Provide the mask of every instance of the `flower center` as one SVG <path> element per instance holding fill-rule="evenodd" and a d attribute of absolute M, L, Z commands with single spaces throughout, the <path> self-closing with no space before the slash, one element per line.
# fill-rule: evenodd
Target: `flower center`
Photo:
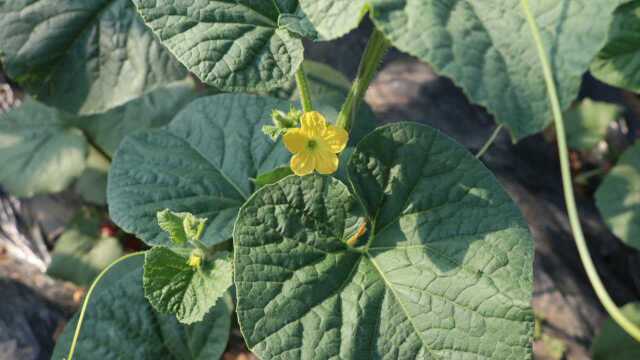
<path fill-rule="evenodd" d="M 307 148 L 311 150 L 314 150 L 318 145 L 317 141 L 313 139 L 312 139 L 307 142 Z"/>

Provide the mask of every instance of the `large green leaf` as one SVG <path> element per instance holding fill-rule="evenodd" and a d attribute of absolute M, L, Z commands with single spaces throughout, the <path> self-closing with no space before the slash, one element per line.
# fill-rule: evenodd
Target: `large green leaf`
<path fill-rule="evenodd" d="M 218 303 L 202 322 L 191 326 L 180 325 L 173 315 L 158 315 L 144 297 L 142 283 L 142 256 L 135 256 L 118 264 L 102 279 L 94 293 L 85 316 L 74 359 L 109 360 L 114 359 L 141 359 L 202 360 L 217 359 L 222 355 L 227 343 L 230 327 L 231 303 L 228 297 Z M 66 358 L 77 322 L 77 314 L 66 326 L 56 345 L 52 359 L 59 360 Z"/>
<path fill-rule="evenodd" d="M 57 241 L 53 250 L 51 263 L 46 272 L 51 276 L 63 279 L 84 286 L 90 285 L 93 280 L 104 268 L 123 255 L 123 249 L 118 239 L 101 234 L 101 226 L 105 216 L 94 210 L 84 209 L 76 215 L 64 232 Z"/>
<path fill-rule="evenodd" d="M 602 327 L 598 336 L 594 338 L 591 349 L 593 360 L 636 360 L 640 358 L 640 344 L 624 330 L 612 319 L 608 319 Z M 621 309 L 625 317 L 640 327 L 640 303 L 628 303 Z"/>
<path fill-rule="evenodd" d="M 289 110 L 290 102 L 266 97 L 224 94 L 197 99 L 183 109 L 166 128 L 136 133 L 126 138 L 116 153 L 109 176 L 108 195 L 110 213 L 114 221 L 126 231 L 133 233 L 150 245 L 171 245 L 168 237 L 157 224 L 156 212 L 166 209 L 177 212 L 190 212 L 197 216 L 208 219 L 207 229 L 201 241 L 211 245 L 231 238 L 233 224 L 239 208 L 253 191 L 254 186 L 250 179 L 274 168 L 288 163 L 290 154 L 280 142 L 274 143 L 260 132 L 262 127 L 270 122 L 272 109 Z"/>
<path fill-rule="evenodd" d="M 637 143 L 626 151 L 620 158 L 618 163 L 606 177 L 595 194 L 596 204 L 608 226 L 617 237 L 630 246 L 640 249 L 640 144 Z"/>
<path fill-rule="evenodd" d="M 1 59 L 6 72 L 44 102 L 74 113 L 92 113 L 101 112 L 137 97 L 159 85 L 185 78 L 188 73 L 155 38 L 136 13 L 130 0 L 2 0 L 0 4 L 0 17 Z"/>
<path fill-rule="evenodd" d="M 604 140 L 610 124 L 621 116 L 624 109 L 618 105 L 609 103 L 593 101 L 590 99 L 585 99 L 575 107 L 566 112 L 565 117 L 565 123 L 567 134 L 567 142 L 571 148 L 582 150 L 588 150 L 594 148 L 600 141 Z"/>
<path fill-rule="evenodd" d="M 163 126 L 170 122 L 177 113 L 190 102 L 199 96 L 195 90 L 193 82 L 189 81 L 181 81 L 157 89 L 104 113 L 78 118 L 78 126 L 86 132 L 109 156 L 113 156 L 119 144 L 125 136 L 140 129 L 154 128 Z"/>
<path fill-rule="evenodd" d="M 361 238 L 355 237 L 353 247 L 344 242 L 354 234 L 346 230 L 357 207 L 347 187 L 337 180 L 323 176 L 291 177 L 257 191 L 241 209 L 234 231 L 235 269 L 239 321 L 247 344 L 260 358 L 333 359 L 530 359 L 532 355 L 533 315 L 531 309 L 533 244 L 520 212 L 489 171 L 460 145 L 433 129 L 415 124 L 403 123 L 383 127 L 366 137 L 358 146 L 349 163 L 349 176 L 360 204 L 366 209 L 367 231 Z"/>
<path fill-rule="evenodd" d="M 622 6 L 615 12 L 614 20 L 611 26 L 606 46 L 600 52 L 591 66 L 591 71 L 594 76 L 600 80 L 611 85 L 627 89 L 636 92 L 640 92 L 640 1 L 637 0 Z"/>
<path fill-rule="evenodd" d="M 287 30 L 277 27 L 280 14 L 296 14 L 297 0 L 260 1 L 250 0 L 212 0 L 208 1 L 150 0 L 133 0 L 146 23 L 181 62 L 204 82 L 222 91 L 267 91 L 282 85 L 289 81 L 303 60 L 303 48 L 301 40 L 293 35 Z"/>
<path fill-rule="evenodd" d="M 62 191 L 70 184 L 72 180 L 80 175 L 84 170 L 89 148 L 86 139 L 80 130 L 72 126 L 73 118 L 63 113 L 39 103 L 31 99 L 27 99 L 21 106 L 6 113 L 0 115 L 0 163 L 2 167 L 0 174 L 0 184 L 13 194 L 17 196 L 32 196 L 38 194 Z"/>
<path fill-rule="evenodd" d="M 321 35 L 327 38 L 334 38 L 349 30 L 362 15 L 363 9 L 369 9 L 374 23 L 396 47 L 429 63 L 440 73 L 452 78 L 466 93 L 472 101 L 484 106 L 495 116 L 497 121 L 508 126 L 517 139 L 540 131 L 546 127 L 552 118 L 542 71 L 531 32 L 526 22 L 521 0 L 497 0 L 479 1 L 457 0 L 300 0 L 302 7 Z M 627 0 L 543 0 L 530 2 L 540 29 L 559 88 L 559 94 L 562 106 L 566 109 L 577 95 L 583 74 L 589 67 L 592 60 L 605 43 L 608 30 L 616 7 Z"/>
<path fill-rule="evenodd" d="M 175 314 L 180 323 L 189 324 L 201 321 L 232 285 L 233 271 L 230 257 L 228 252 L 220 252 L 211 259 L 205 259 L 199 266 L 195 267 L 188 265 L 189 251 L 175 251 L 165 247 L 154 247 L 146 253 L 143 280 L 145 296 L 158 312 L 170 314 Z"/>

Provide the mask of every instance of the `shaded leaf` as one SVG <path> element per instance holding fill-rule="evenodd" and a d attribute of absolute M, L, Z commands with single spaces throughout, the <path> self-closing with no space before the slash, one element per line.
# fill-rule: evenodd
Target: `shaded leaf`
<path fill-rule="evenodd" d="M 0 174 L 0 184 L 14 195 L 26 197 L 35 195 L 62 191 L 76 178 L 84 171 L 89 150 L 89 146 L 84 136 L 80 130 L 72 126 L 72 117 L 52 108 L 50 108 L 31 99 L 27 99 L 21 106 L 6 113 L 0 114 L 0 163 L 2 167 Z"/>
<path fill-rule="evenodd" d="M 173 315 L 158 315 L 144 297 L 142 282 L 142 256 L 135 256 L 121 262 L 111 269 L 97 287 L 86 313 L 75 354 L 73 359 L 138 359 L 201 360 L 216 359 L 221 356 L 226 346 L 229 334 L 232 305 L 227 295 L 224 301 L 219 301 L 214 309 L 208 313 L 202 322 L 190 326 L 179 324 Z M 52 359 L 59 360 L 66 358 L 77 322 L 77 313 L 66 326 L 55 347 Z"/>
<path fill-rule="evenodd" d="M 596 336 L 592 344 L 592 352 L 593 360 L 637 360 L 640 356 L 640 344 L 635 340 L 624 330 L 611 319 L 608 319 L 604 324 L 598 336 Z M 636 325 L 640 326 L 640 303 L 629 303 L 621 308 L 623 315 Z"/>
<path fill-rule="evenodd" d="M 588 150 L 593 148 L 606 137 L 608 126 L 621 115 L 624 109 L 617 105 L 608 103 L 592 101 L 591 99 L 584 99 L 579 105 L 565 113 L 565 122 L 567 134 L 567 142 L 571 148 L 581 150 Z"/>
<path fill-rule="evenodd" d="M 78 118 L 77 126 L 85 131 L 109 156 L 113 156 L 119 144 L 125 136 L 139 130 L 160 127 L 168 124 L 179 111 L 199 96 L 195 90 L 193 82 L 189 81 L 183 81 L 161 87 L 142 96 L 101 114 L 92 115 Z"/>
<path fill-rule="evenodd" d="M 83 198 L 87 202 L 99 205 L 106 205 L 107 176 L 110 166 L 109 160 L 94 148 L 90 146 L 89 154 L 86 162 L 86 166 L 84 171 L 76 181 L 72 189 Z"/>
<path fill-rule="evenodd" d="M 596 204 L 605 221 L 613 233 L 625 243 L 640 250 L 640 144 L 635 144 L 622 155 L 616 165 L 605 178 L 597 190 L 595 196 Z"/>
<path fill-rule="evenodd" d="M 614 20 L 609 31 L 608 40 L 606 46 L 602 49 L 593 62 L 591 66 L 591 73 L 600 80 L 611 85 L 623 88 L 635 92 L 640 92 L 640 1 L 633 1 L 616 9 Z"/>
<path fill-rule="evenodd" d="M 136 13 L 130 0 L 10 0 L 0 2 L 0 18 L 1 58 L 5 71 L 41 101 L 69 112 L 86 114 L 102 112 L 136 98 L 160 85 L 186 78 L 187 72 L 156 39 Z"/>
<path fill-rule="evenodd" d="M 118 239 L 101 234 L 101 226 L 105 216 L 94 210 L 84 209 L 72 219 L 71 223 L 57 241 L 52 253 L 52 260 L 47 270 L 50 276 L 73 282 L 81 286 L 88 286 L 101 271 L 114 261 L 123 255 L 123 249 Z"/>

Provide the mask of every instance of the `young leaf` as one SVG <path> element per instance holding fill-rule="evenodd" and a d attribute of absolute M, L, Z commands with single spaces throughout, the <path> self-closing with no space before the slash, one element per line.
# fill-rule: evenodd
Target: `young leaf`
<path fill-rule="evenodd" d="M 224 301 L 218 301 L 214 309 L 207 314 L 202 322 L 189 326 L 178 323 L 173 315 L 161 315 L 156 313 L 144 297 L 142 282 L 142 256 L 137 256 L 123 261 L 110 270 L 98 285 L 86 312 L 74 358 L 79 360 L 90 359 L 114 360 L 119 359 L 154 359 L 199 360 L 218 359 L 223 353 L 228 340 L 231 323 L 232 304 L 228 295 L 224 297 Z M 77 314 L 66 326 L 55 347 L 52 360 L 66 359 L 77 322 Z"/>
<path fill-rule="evenodd" d="M 640 1 L 633 1 L 616 9 L 614 20 L 609 31 L 608 42 L 595 59 L 591 66 L 591 71 L 594 76 L 603 82 L 635 92 L 640 92 L 640 51 Z"/>
<path fill-rule="evenodd" d="M 72 117 L 57 110 L 50 108 L 31 99 L 27 99 L 21 106 L 6 113 L 0 115 L 0 163 L 2 167 L 0 174 L 0 184 L 14 195 L 27 197 L 39 194 L 63 191 L 70 183 L 84 171 L 89 150 L 86 139 L 80 130 L 72 126 Z"/>
<path fill-rule="evenodd" d="M 587 150 L 594 148 L 597 144 L 605 138 L 609 125 L 621 115 L 624 109 L 617 105 L 608 103 L 592 101 L 591 99 L 585 99 L 576 107 L 568 111 L 565 115 L 565 122 L 567 134 L 567 142 L 572 149 Z"/>
<path fill-rule="evenodd" d="M 139 98 L 134 99 L 105 113 L 82 117 L 77 119 L 77 126 L 85 131 L 109 156 L 113 156 L 119 144 L 125 136 L 139 130 L 160 127 L 168 124 L 179 111 L 199 96 L 195 90 L 193 82 L 189 81 L 180 81 L 156 89 Z"/>
<path fill-rule="evenodd" d="M 608 319 L 604 324 L 599 334 L 594 340 L 591 347 L 593 360 L 636 360 L 640 358 L 640 344 L 618 325 L 612 319 Z M 621 309 L 626 318 L 640 326 L 640 303 L 628 303 Z"/>
<path fill-rule="evenodd" d="M 255 180 L 256 188 L 258 189 L 270 184 L 272 184 L 288 176 L 293 174 L 293 173 L 289 165 L 285 166 L 282 166 L 275 169 L 266 173 L 261 174 L 257 176 Z"/>
<path fill-rule="evenodd" d="M 189 255 L 182 250 L 177 252 L 165 247 L 154 247 L 146 253 L 143 280 L 145 296 L 158 312 L 168 314 L 175 314 L 180 323 L 189 324 L 201 321 L 225 293 L 232 284 L 233 270 L 229 253 L 223 252 L 216 254 L 215 258 L 205 261 L 198 267 L 193 267 L 188 264 Z"/>
<path fill-rule="evenodd" d="M 526 224 L 517 208 L 490 172 L 460 145 L 433 129 L 415 124 L 403 123 L 382 127 L 363 139 L 349 161 L 349 176 L 358 199 L 367 213 L 366 232 L 358 231 L 361 241 L 348 246 L 346 230 L 354 199 L 344 184 L 332 178 L 320 176 L 290 177 L 258 190 L 241 209 L 234 231 L 235 271 L 239 321 L 248 346 L 261 358 L 274 358 L 283 353 L 292 358 L 328 359 L 332 358 L 447 359 L 468 358 L 507 359 L 532 359 L 533 314 L 531 310 L 533 244 Z"/>
<path fill-rule="evenodd" d="M 136 13 L 130 0 L 9 0 L 0 2 L 0 50 L 2 63 L 7 74 L 44 102 L 69 112 L 86 114 L 102 112 L 136 98 L 160 85 L 186 78 L 187 72 L 156 39 Z"/>
<path fill-rule="evenodd" d="M 71 222 L 57 241 L 52 253 L 52 260 L 47 270 L 47 274 L 54 277 L 73 282 L 82 286 L 90 285 L 93 280 L 104 268 L 123 255 L 123 249 L 118 239 L 101 234 L 101 226 L 104 219 L 99 212 L 89 210 L 82 210 Z"/>
<path fill-rule="evenodd" d="M 506 125 L 517 139 L 536 133 L 547 127 L 552 118 L 541 67 L 537 60 L 536 46 L 524 16 L 521 0 L 470 1 L 466 0 L 357 0 L 300 0 L 301 6 L 322 37 L 331 39 L 341 35 L 357 24 L 357 20 L 368 10 L 376 27 L 399 49 L 431 64 L 436 71 L 453 79 L 466 93 L 473 102 L 485 106 L 498 122 Z M 563 108 L 567 108 L 577 96 L 582 76 L 588 69 L 592 60 L 604 45 L 613 13 L 617 6 L 629 0 L 542 0 L 531 3 L 537 21 L 542 29 L 544 45 L 548 52 L 559 89 L 559 95 Z M 597 22 L 585 20 L 598 18 Z"/>
<path fill-rule="evenodd" d="M 278 19 L 282 14 L 295 13 L 298 0 L 260 1 L 240 0 L 236 1 L 218 0 L 187 2 L 175 0 L 134 0 L 139 12 L 149 27 L 157 34 L 160 39 L 185 66 L 204 82 L 222 91 L 247 92 L 268 91 L 288 82 L 295 73 L 303 59 L 303 48 L 301 40 L 293 36 L 288 30 L 278 27 Z"/>
<path fill-rule="evenodd" d="M 606 223 L 614 234 L 629 246 L 640 249 L 640 144 L 635 144 L 621 156 L 617 164 L 605 178 L 595 194 L 596 204 Z"/>
<path fill-rule="evenodd" d="M 208 218 L 208 226 L 202 238 L 204 244 L 211 245 L 230 239 L 234 220 L 240 207 L 254 190 L 254 186 L 249 179 L 288 162 L 291 155 L 280 142 L 274 143 L 260 131 L 269 122 L 273 108 L 288 111 L 290 107 L 289 102 L 266 97 L 226 94 L 197 99 L 184 108 L 166 128 L 142 132 L 127 137 L 121 145 L 113 161 L 108 184 L 108 197 L 111 216 L 116 223 L 126 231 L 134 233 L 149 245 L 170 245 L 168 237 L 157 225 L 156 213 L 167 208 L 177 212 L 188 211 L 199 217 Z"/>
<path fill-rule="evenodd" d="M 176 245 L 181 245 L 187 242 L 188 240 L 184 225 L 184 217 L 189 213 L 175 213 L 167 209 L 157 212 L 157 221 L 160 228 L 168 234 L 171 242 Z"/>

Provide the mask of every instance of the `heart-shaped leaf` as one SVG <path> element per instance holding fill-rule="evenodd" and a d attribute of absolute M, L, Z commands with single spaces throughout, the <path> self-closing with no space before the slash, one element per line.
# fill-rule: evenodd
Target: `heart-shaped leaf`
<path fill-rule="evenodd" d="M 287 30 L 278 26 L 278 19 L 283 14 L 295 14 L 298 5 L 296 0 L 263 1 L 241 0 L 180 1 L 176 0 L 133 0 L 146 23 L 181 62 L 204 82 L 222 91 L 249 92 L 268 91 L 287 83 L 299 67 L 303 59 L 303 48 L 301 40 L 293 35 Z"/>
<path fill-rule="evenodd" d="M 607 175 L 597 190 L 595 196 L 596 204 L 606 223 L 614 234 L 629 246 L 640 249 L 640 144 L 636 144 L 625 151 L 614 168 Z"/>
<path fill-rule="evenodd" d="M 347 187 L 337 180 L 323 176 L 289 177 L 258 190 L 241 209 L 234 231 L 235 271 L 239 320 L 247 344 L 259 357 L 267 359 L 280 357 L 326 359 L 334 358 L 445 359 L 470 358 L 505 359 L 532 359 L 533 315 L 531 309 L 533 244 L 526 224 L 517 208 L 490 172 L 460 145 L 433 129 L 415 124 L 402 123 L 383 127 L 366 137 L 357 147 L 349 163 L 349 176 L 357 196 L 351 195 Z M 367 228 L 354 233 L 346 231 L 358 202 L 365 210 Z"/>
<path fill-rule="evenodd" d="M 628 4 L 622 6 L 615 12 L 615 16 L 609 32 L 607 44 L 600 52 L 591 66 L 591 73 L 600 80 L 611 85 L 619 87 L 635 92 L 640 92 L 640 1 L 633 1 Z"/>
<path fill-rule="evenodd" d="M 254 185 L 250 179 L 274 168 L 288 163 L 290 154 L 280 142 L 274 143 L 261 132 L 262 127 L 270 122 L 272 109 L 289 111 L 290 102 L 266 97 L 224 94 L 197 99 L 184 108 L 166 128 L 136 133 L 126 138 L 116 153 L 109 176 L 108 195 L 110 213 L 114 221 L 126 231 L 133 233 L 150 245 L 171 245 L 168 237 L 157 224 L 156 212 L 167 209 L 177 212 L 190 212 L 199 217 L 208 218 L 207 229 L 202 239 L 204 243 L 211 245 L 231 238 L 233 224 L 239 208 L 254 190 Z"/>
<path fill-rule="evenodd" d="M 82 173 L 86 165 L 89 147 L 85 137 L 81 131 L 73 126 L 74 122 L 73 117 L 39 103 L 31 99 L 27 99 L 21 106 L 6 113 L 0 115 L 0 163 L 2 167 L 0 174 L 0 184 L 13 194 L 17 196 L 25 196 L 62 191 L 77 177 Z"/>
<path fill-rule="evenodd" d="M 228 296 L 218 303 L 202 322 L 190 326 L 179 324 L 173 315 L 158 315 L 144 297 L 142 282 L 142 256 L 135 256 L 119 263 L 107 273 L 98 285 L 90 301 L 83 323 L 74 358 L 79 360 L 86 359 L 144 359 L 199 360 L 218 359 L 222 354 L 226 346 L 229 334 L 232 305 Z M 52 359 L 61 360 L 66 359 L 77 322 L 77 314 L 66 326 L 56 345 Z"/>
<path fill-rule="evenodd" d="M 369 11 L 375 25 L 396 47 L 429 63 L 438 72 L 453 79 L 466 93 L 473 102 L 487 107 L 499 123 L 507 125 L 517 139 L 543 130 L 550 123 L 552 116 L 540 63 L 531 31 L 526 21 L 521 0 L 470 1 L 466 0 L 300 0 L 301 6 L 320 34 L 329 39 L 340 36 L 355 26 L 365 11 Z M 615 8 L 629 0 L 595 0 L 585 1 L 563 0 L 531 1 L 532 11 L 542 31 L 542 36 L 559 89 L 559 95 L 563 108 L 567 108 L 577 96 L 582 76 L 589 68 L 592 60 L 604 45 Z"/>
<path fill-rule="evenodd" d="M 216 304 L 232 284 L 233 272 L 231 260 L 228 252 L 220 252 L 211 259 L 205 259 L 200 266 L 195 267 L 188 264 L 189 255 L 188 251 L 175 251 L 165 247 L 154 247 L 146 253 L 144 269 L 144 286 L 145 296 L 158 312 L 170 314 L 175 314 L 180 323 L 189 324 L 201 321 L 204 317 Z"/>
<path fill-rule="evenodd" d="M 129 0 L 9 0 L 0 2 L 0 50 L 2 63 L 7 74 L 37 96 L 39 100 L 72 113 L 98 113 L 122 104 L 160 85 L 186 78 L 187 72 L 157 40 L 145 26 Z"/>

